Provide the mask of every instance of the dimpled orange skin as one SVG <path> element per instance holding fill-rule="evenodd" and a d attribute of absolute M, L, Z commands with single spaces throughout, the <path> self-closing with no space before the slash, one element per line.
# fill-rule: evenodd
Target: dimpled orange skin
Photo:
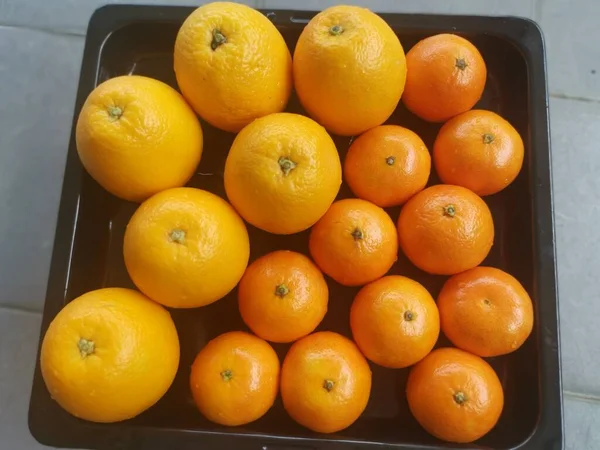
<path fill-rule="evenodd" d="M 411 48 L 406 57 L 408 72 L 405 89 L 402 98 L 404 104 L 412 113 L 429 122 L 443 122 L 459 114 L 470 110 L 480 99 L 484 91 L 487 75 L 486 65 L 478 49 L 466 39 L 453 34 L 439 34 L 424 39 Z"/>
<path fill-rule="evenodd" d="M 294 343 L 288 352 L 282 365 L 281 384 L 281 394 L 284 406 L 289 415 L 298 423 L 311 430 L 322 433 L 332 433 L 345 429 L 354 423 L 366 408 L 370 395 L 372 377 L 368 363 L 355 344 L 350 340 L 334 332 L 325 331 L 312 334 Z"/>
<path fill-rule="evenodd" d="M 166 306 L 177 308 L 192 308 L 206 305 L 222 298 L 236 286 L 243 274 L 249 260 L 249 239 L 245 224 L 228 203 L 210 192 L 192 188 L 177 188 L 164 191 L 150 198 L 139 207 L 130 220 L 125 232 L 123 252 L 126 266 L 131 279 L 139 289 L 152 299 Z"/>
<path fill-rule="evenodd" d="M 378 279 L 386 273 L 397 259 L 398 249 L 397 233 L 393 222 L 387 213 L 379 207 L 367 201 L 358 199 L 344 199 L 334 203 L 320 221 L 312 228 L 309 240 L 309 249 L 312 257 L 321 270 L 343 286 L 359 286 Z"/>
<path fill-rule="evenodd" d="M 323 216 L 337 195 L 341 184 L 341 165 L 336 146 L 324 128 L 311 119 L 297 114 L 279 113 L 258 119 L 241 131 L 233 143 L 226 161 L 224 175 L 226 193 L 230 201 L 242 217 L 252 225 L 274 234 L 293 234 L 309 228 Z"/>
<path fill-rule="evenodd" d="M 180 353 L 177 331 L 168 311 L 136 291 L 120 288 L 105 288 L 86 293 L 67 304 L 52 321 L 42 341 L 40 364 L 43 378 L 51 396 L 60 406 L 76 417 L 89 421 L 105 423 L 121 421 L 135 417 L 156 403 L 169 389 L 178 369 Z"/>
<path fill-rule="evenodd" d="M 361 351 L 368 359 L 379 365 L 390 368 L 403 368 L 414 364 L 422 359 L 432 350 L 438 339 L 440 327 L 439 313 L 435 302 L 428 291 L 420 283 L 402 276 L 393 275 L 384 277 L 365 286 L 358 292 L 351 307 L 350 320 L 353 337 Z"/>
<path fill-rule="evenodd" d="M 434 144 L 433 157 L 437 174 L 444 183 L 463 186 L 482 196 L 494 194 L 506 188 L 518 175 L 522 167 L 524 156 L 524 146 L 521 136 L 511 124 L 495 113 L 483 110 L 472 110 L 455 117 L 443 125 Z"/>
<path fill-rule="evenodd" d="M 442 329 L 455 346 L 474 354 L 484 357 L 492 357 L 510 353 L 521 347 L 531 333 L 533 326 L 533 307 L 530 297 L 518 280 L 502 270 L 491 267 L 477 267 L 456 275 L 447 280 L 438 297 L 438 306 L 440 310 Z"/>
<path fill-rule="evenodd" d="M 203 148 L 203 133 L 197 117 L 179 93 L 166 84 L 150 78 L 139 76 L 121 76 L 107 80 L 94 89 L 85 101 L 77 121 L 76 130 L 76 146 L 82 164 L 92 177 L 105 189 L 117 197 L 130 201 L 141 202 L 152 195 L 165 189 L 182 186 L 192 177 L 200 161 Z"/>
<path fill-rule="evenodd" d="M 202 414 L 210 421 L 227 426 L 239 426 L 255 421 L 267 413 L 275 401 L 279 388 L 280 364 L 276 353 L 268 343 L 257 337 L 244 332 L 236 331 L 223 334 L 212 340 L 199 352 L 192 366 L 190 380 L 190 386 L 195 403 Z"/>
<path fill-rule="evenodd" d="M 200 116 L 214 126 L 230 132 L 237 132 L 256 118 L 285 110 L 292 88 L 292 64 L 290 52 L 283 38 L 272 22 L 261 13 L 245 5 L 228 2 L 214 2 L 199 7 L 184 22 L 177 35 L 174 53 L 174 68 L 178 84 L 184 96 Z"/>
<path fill-rule="evenodd" d="M 502 412 L 504 404 L 504 395 L 501 383 L 493 368 L 485 361 L 479 357 L 458 349 L 450 348 L 441 348 L 433 351 L 413 368 L 409 375 L 406 391 L 409 408 L 416 419 L 427 432 L 438 438 L 448 442 L 461 443 L 473 442 L 488 433 L 496 424 Z"/>
<path fill-rule="evenodd" d="M 281 343 L 292 342 L 312 332 L 320 323 L 327 312 L 328 298 L 328 287 L 322 274 L 309 258 L 299 253 L 288 251 L 275 251 L 260 258 L 250 264 L 240 282 L 238 290 L 239 308 L 243 320 L 254 333 L 265 340 Z"/>
<path fill-rule="evenodd" d="M 431 169 L 431 158 L 427 148 L 419 136 L 410 130 L 396 125 L 383 125 L 372 129 L 364 133 L 351 144 L 344 162 L 344 178 L 355 195 L 360 198 L 367 200 L 381 207 L 389 207 L 403 204 L 416 193 L 424 189 L 428 181 Z"/>
<path fill-rule="evenodd" d="M 333 6 L 316 15 L 305 27 L 297 42 L 293 58 L 294 80 L 295 89 L 302 104 L 311 116 L 333 133 L 348 136 L 357 135 L 386 121 L 396 108 L 402 94 L 406 78 L 406 63 L 404 51 L 398 37 L 382 18 L 364 8 L 353 6 Z"/>
<path fill-rule="evenodd" d="M 442 275 L 452 275 L 472 268 L 480 264 L 487 256 L 493 244 L 494 236 L 494 224 L 490 210 L 483 200 L 471 191 L 460 186 L 444 185 L 436 185 L 423 190 L 406 203 L 401 211 L 398 222 L 399 244 L 405 254 L 414 265 L 428 273 Z"/>

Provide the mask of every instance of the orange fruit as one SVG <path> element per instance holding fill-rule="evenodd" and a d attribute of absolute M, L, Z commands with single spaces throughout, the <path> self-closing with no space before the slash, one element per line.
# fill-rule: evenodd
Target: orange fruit
<path fill-rule="evenodd" d="M 273 23 L 261 13 L 245 5 L 229 2 L 212 2 L 198 8 L 187 17 L 177 34 L 174 51 L 174 68 L 178 84 L 184 96 L 202 118 L 214 126 L 227 131 L 237 132 L 255 119 L 272 113 L 284 111 L 292 89 L 292 64 L 290 52 L 283 38 Z"/>
<path fill-rule="evenodd" d="M 297 114 L 279 113 L 258 119 L 243 129 L 233 143 L 226 161 L 224 175 L 226 193 L 232 204 L 244 219 L 260 229 L 277 234 L 292 234 L 309 228 L 325 213 L 337 195 L 341 182 L 341 165 L 335 144 L 324 128 L 309 118 Z"/>
<path fill-rule="evenodd" d="M 222 425 L 231 426 L 243 425 L 254 421 L 266 414 L 275 401 L 279 387 L 280 364 L 277 355 L 271 346 L 263 340 L 246 332 L 232 331 L 221 335 L 210 341 L 198 354 L 191 367 L 190 386 L 194 400 L 199 410 L 208 420 Z"/>
<path fill-rule="evenodd" d="M 497 193 L 514 181 L 521 169 L 524 157 L 524 146 L 520 135 L 511 124 L 493 112 L 481 110 L 472 110 L 459 115 L 450 120 L 442 126 L 434 144 L 433 157 L 437 173 L 444 183 L 463 186 L 482 196 Z"/>
<path fill-rule="evenodd" d="M 492 367 L 481 358 L 458 349 L 450 348 L 440 348 L 432 352 L 416 365 L 409 374 L 406 391 L 409 408 L 416 419 L 427 432 L 442 440 L 457 443 L 467 443 L 477 440 L 489 432 L 496 424 L 502 412 L 504 401 L 503 389 L 501 383 Z"/>
<path fill-rule="evenodd" d="M 418 43 L 406 54 L 406 62 L 408 70 L 405 89 L 402 99 L 406 108 L 419 117 L 430 122 L 443 122 L 459 114 L 470 110 L 480 99 L 484 90 L 487 76 L 487 71 L 485 63 L 478 49 L 467 40 L 459 36 L 451 34 L 440 34 L 423 39 Z"/>
<path fill-rule="evenodd" d="M 90 175 L 105 189 L 114 195 L 126 200 L 139 202 L 162 190 L 183 186 L 193 175 L 201 158 L 203 147 L 203 133 L 197 117 L 179 93 L 166 84 L 150 78 L 139 76 L 121 76 L 104 81 L 92 91 L 83 105 L 76 124 L 76 145 L 81 162 Z"/>
<path fill-rule="evenodd" d="M 336 333 L 326 331 L 312 334 L 294 343 L 284 359 L 281 376 L 281 393 L 284 406 L 289 415 L 297 422 L 307 428 L 320 433 L 333 433 L 347 428 L 359 418 L 368 403 L 371 387 L 371 373 L 368 363 L 352 341 Z"/>
<path fill-rule="evenodd" d="M 436 343 L 439 335 L 440 321 L 438 310 L 435 302 L 426 288 L 419 283 L 403 276 L 392 275 L 384 277 L 365 286 L 358 292 L 351 307 L 350 320 L 353 338 L 363 354 L 370 360 L 379 365 L 390 368 L 404 368 L 416 363 L 426 356 L 432 349 Z"/>
<path fill-rule="evenodd" d="M 260 258 L 250 264 L 240 282 L 238 291 L 239 307 L 242 318 L 248 327 L 260 337 L 269 341 L 281 343 L 292 342 L 312 332 L 320 323 L 327 312 L 328 296 L 328 287 L 322 274 L 309 258 L 299 253 L 288 251 L 275 251 Z"/>
<path fill-rule="evenodd" d="M 40 365 L 43 378 L 51 396 L 58 404 L 72 415 L 85 420 L 104 423 L 121 421 L 135 417 L 155 404 L 169 389 L 178 369 L 180 354 L 178 335 L 169 313 L 162 307 L 136 291 L 120 288 L 105 288 L 86 293 L 67 304 L 54 318 L 44 336 L 41 348 Z"/>
<path fill-rule="evenodd" d="M 305 27 L 296 44 L 293 61 L 294 83 L 299 99 L 309 115 L 335 134 L 350 136 L 359 134 L 386 121 L 396 108 L 402 94 L 406 78 L 406 63 L 404 51 L 398 37 L 382 18 L 364 8 L 353 6 L 333 6 L 316 15 Z"/>
<path fill-rule="evenodd" d="M 493 244 L 494 236 L 494 226 L 491 213 L 485 202 L 470 190 L 459 186 L 447 185 L 437 185 L 428 188 L 417 194 L 405 204 L 401 211 L 398 222 L 398 231 L 400 247 L 411 262 L 420 269 L 432 274 L 449 275 L 470 269 L 480 264 L 487 256 Z"/>
<path fill-rule="evenodd" d="M 316 263 L 322 271 L 339 283 L 348 286 L 356 286 L 368 283 L 381 277 L 388 271 L 397 259 L 398 249 L 398 241 L 393 221 L 383 209 L 367 201 L 358 199 L 344 199 L 334 203 L 320 221 L 312 228 L 309 240 L 310 253 Z"/>
<path fill-rule="evenodd" d="M 483 357 L 492 357 L 510 353 L 518 349 L 530 335 L 533 327 L 533 308 L 531 300 L 527 292 L 516 278 L 501 270 L 491 267 L 478 267 L 455 275 L 446 281 L 438 297 L 438 304 L 443 332 L 457 347 Z"/>
<path fill-rule="evenodd" d="M 396 125 L 384 125 L 370 129 L 355 140 L 349 148 L 344 164 L 344 174 L 346 182 L 357 197 L 367 200 L 381 207 L 389 207 L 403 204 L 415 194 L 425 188 L 430 175 L 431 163 L 431 157 L 425 145 L 419 136 L 410 130 Z"/>
<path fill-rule="evenodd" d="M 140 290 L 152 299 L 166 306 L 177 308 L 189 308 L 203 306 L 222 298 L 236 286 L 243 274 L 249 260 L 249 239 L 245 225 L 229 204 L 219 197 L 206 191 L 192 188 L 176 188 L 159 193 L 144 202 L 133 215 L 126 228 L 123 250 L 126 267 L 131 279 Z"/>

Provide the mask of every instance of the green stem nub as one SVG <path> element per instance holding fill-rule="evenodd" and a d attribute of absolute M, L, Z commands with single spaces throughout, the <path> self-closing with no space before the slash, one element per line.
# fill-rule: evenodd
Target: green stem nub
<path fill-rule="evenodd" d="M 225 381 L 230 381 L 232 378 L 232 374 L 231 370 L 225 370 L 220 373 L 220 374 L 224 382 Z"/>
<path fill-rule="evenodd" d="M 287 286 L 283 284 L 281 284 L 277 286 L 276 285 L 275 294 L 276 295 L 282 298 L 289 293 L 289 290 Z"/>
<path fill-rule="evenodd" d="M 292 170 L 296 168 L 296 163 L 295 163 L 291 160 L 290 159 L 285 157 L 281 157 L 278 161 L 279 164 L 282 171 L 285 176 L 289 175 L 289 174 Z"/>
<path fill-rule="evenodd" d="M 469 66 L 463 58 L 458 58 L 457 57 L 455 66 L 460 70 L 464 70 Z"/>
<path fill-rule="evenodd" d="M 344 28 L 342 26 L 338 25 L 334 25 L 329 29 L 329 33 L 334 36 L 336 36 L 340 35 L 344 32 Z"/>
<path fill-rule="evenodd" d="M 449 217 L 454 217 L 455 215 L 455 206 L 451 204 L 445 207 L 444 208 L 444 215 L 448 216 Z"/>
<path fill-rule="evenodd" d="M 81 337 L 77 345 L 82 358 L 85 358 L 95 352 L 95 345 L 93 341 L 82 338 Z"/>
<path fill-rule="evenodd" d="M 489 144 L 493 142 L 495 138 L 494 135 L 486 133 L 487 134 L 483 134 L 483 140 L 484 144 Z"/>
<path fill-rule="evenodd" d="M 390 156 L 386 158 L 386 163 L 391 166 L 392 165 L 394 164 L 396 158 L 394 156 Z"/>
<path fill-rule="evenodd" d="M 323 387 L 327 392 L 331 392 L 333 389 L 335 384 L 332 380 L 326 379 L 325 381 L 324 379 Z"/>
<path fill-rule="evenodd" d="M 211 42 L 211 48 L 214 52 L 218 47 L 227 42 L 227 38 L 223 35 L 221 31 L 217 29 L 214 29 L 212 35 L 213 38 Z"/>
<path fill-rule="evenodd" d="M 354 239 L 355 240 L 359 240 L 363 239 L 364 236 L 363 233 L 359 228 L 355 228 L 351 234 Z"/>
<path fill-rule="evenodd" d="M 407 321 L 412 321 L 414 318 L 414 313 L 413 315 L 412 311 L 406 311 L 404 314 L 404 319 Z"/>
<path fill-rule="evenodd" d="M 121 108 L 117 106 L 109 106 L 107 110 L 109 116 L 111 120 L 111 121 L 115 121 L 119 119 L 122 116 L 123 112 L 122 108 Z"/>
<path fill-rule="evenodd" d="M 458 391 L 453 395 L 455 402 L 459 405 L 461 405 L 465 403 L 467 399 L 464 393 L 460 391 Z"/>
<path fill-rule="evenodd" d="M 169 239 L 171 242 L 175 242 L 179 244 L 184 244 L 186 235 L 185 231 L 181 229 L 176 228 L 171 231 L 169 235 Z"/>

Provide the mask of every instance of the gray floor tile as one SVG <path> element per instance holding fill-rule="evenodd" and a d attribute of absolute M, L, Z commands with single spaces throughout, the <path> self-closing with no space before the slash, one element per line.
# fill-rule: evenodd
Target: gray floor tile
<path fill-rule="evenodd" d="M 600 18 L 600 1 L 594 0 L 538 0 L 536 16 L 540 23 L 546 38 L 549 75 L 549 84 L 551 92 L 558 94 L 588 98 L 600 99 L 600 47 L 598 43 L 600 39 L 600 29 L 598 25 Z"/>
<path fill-rule="evenodd" d="M 561 328 L 563 384 L 566 390 L 579 392 L 600 394 L 600 343 L 600 329 L 597 322 L 600 312 L 597 283 L 600 270 L 600 235 L 598 225 L 600 221 L 600 205 L 597 198 L 600 188 L 600 154 L 597 149 L 600 138 L 600 104 L 560 99 L 551 99 L 552 150 L 555 211 Z"/>
<path fill-rule="evenodd" d="M 38 314 L 0 309 L 0 328 L 2 335 L 0 342 L 0 431 L 1 440 L 0 448 L 8 450 L 40 450 L 49 448 L 38 444 L 28 431 L 27 416 L 40 329 L 41 316 Z"/>
<path fill-rule="evenodd" d="M 600 403 L 583 401 L 578 399 L 565 397 L 564 405 L 565 423 L 565 450 L 591 450 L 600 448 Z"/>
<path fill-rule="evenodd" d="M 67 148 L 83 47 L 83 38 L 54 35 L 40 32 L 0 26 L 0 86 L 2 98 L 0 128 L 0 254 L 0 285 L 2 289 L 0 304 L 37 310 L 41 309 L 46 285 Z"/>

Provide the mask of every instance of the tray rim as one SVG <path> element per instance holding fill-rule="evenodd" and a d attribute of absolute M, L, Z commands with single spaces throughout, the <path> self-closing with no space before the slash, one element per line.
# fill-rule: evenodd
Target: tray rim
<path fill-rule="evenodd" d="M 28 415 L 29 429 L 34 438 L 44 445 L 61 445 L 65 448 L 161 448 L 177 441 L 209 445 L 213 448 L 230 447 L 273 445 L 280 449 L 287 444 L 332 449 L 355 445 L 401 449 L 440 449 L 440 446 L 416 446 L 409 444 L 390 444 L 362 440 L 286 437 L 257 433 L 238 435 L 234 433 L 180 429 L 160 429 L 144 426 L 132 426 L 125 422 L 110 424 L 95 424 L 57 414 L 49 417 L 36 414 L 36 401 L 41 397 L 47 402 L 53 403 L 44 385 L 39 365 L 40 343 L 51 321 L 62 308 L 69 279 L 69 268 L 77 222 L 82 170 L 76 150 L 74 134 L 77 117 L 89 92 L 96 86 L 103 47 L 110 35 L 120 28 L 135 23 L 172 22 L 179 21 L 193 10 L 194 6 L 173 6 L 117 4 L 102 6 L 93 13 L 88 25 L 76 99 L 50 268 Z M 537 304 L 539 363 L 544 369 L 540 375 L 540 416 L 534 432 L 515 449 L 529 449 L 546 448 L 556 450 L 563 449 L 564 433 L 560 360 L 560 341 L 553 208 L 547 77 L 544 37 L 540 28 L 533 20 L 511 16 L 489 16 L 387 13 L 377 13 L 394 28 L 402 27 L 435 32 L 476 32 L 492 35 L 508 40 L 520 50 L 528 65 L 529 102 L 532 151 L 530 151 L 534 261 L 534 294 L 539 300 Z M 306 22 L 319 11 L 259 9 L 278 25 Z M 69 428 L 73 433 L 65 439 L 55 439 L 51 430 Z M 449 30 L 440 23 L 451 19 L 455 25 Z"/>

